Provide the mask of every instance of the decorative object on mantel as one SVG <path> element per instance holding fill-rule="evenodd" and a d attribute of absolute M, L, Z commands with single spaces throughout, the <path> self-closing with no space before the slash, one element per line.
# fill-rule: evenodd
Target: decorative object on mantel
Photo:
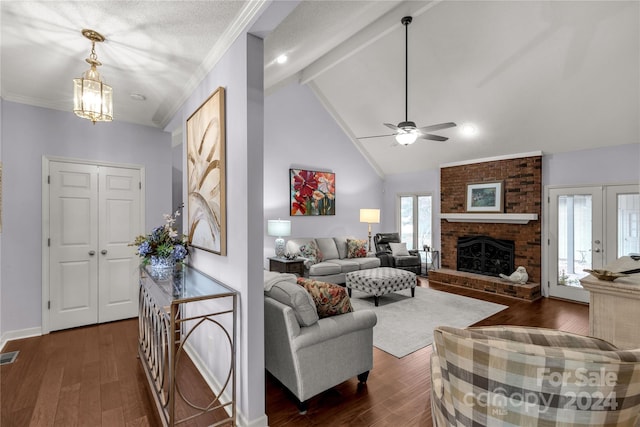
<path fill-rule="evenodd" d="M 466 209 L 467 212 L 503 212 L 504 208 L 503 199 L 503 185 L 502 180 L 498 182 L 485 182 L 481 183 L 467 184 Z"/>
<path fill-rule="evenodd" d="M 371 238 L 371 224 L 376 222 L 376 224 L 380 223 L 380 209 L 360 209 L 360 223 L 368 223 L 368 251 L 372 253 Z"/>
<path fill-rule="evenodd" d="M 179 235 L 175 226 L 176 219 L 180 216 L 182 205 L 172 214 L 164 214 L 165 224 L 154 228 L 150 234 L 137 236 L 134 242 L 129 246 L 138 246 L 137 254 L 142 258 L 142 265 L 151 265 L 151 270 L 159 274 L 164 274 L 168 275 L 172 273 L 177 263 L 182 263 L 188 254 L 188 240 L 186 235 Z"/>
<path fill-rule="evenodd" d="M 283 258 L 285 254 L 285 242 L 282 237 L 291 236 L 291 221 L 287 220 L 279 220 L 268 220 L 267 229 L 267 234 L 273 237 L 277 237 L 275 241 L 275 253 L 277 258 Z"/>
<path fill-rule="evenodd" d="M 95 51 L 95 46 L 96 42 L 105 42 L 105 37 L 96 31 L 89 29 L 82 29 L 82 35 L 91 41 L 92 45 L 90 56 L 85 60 L 91 67 L 79 78 L 73 79 L 74 91 L 74 106 L 73 111 L 78 116 L 92 121 L 94 125 L 98 121 L 112 121 L 113 117 L 112 96 L 112 88 L 103 81 L 96 67 L 103 65 L 97 58 Z"/>
<path fill-rule="evenodd" d="M 297 169 L 290 169 L 290 216 L 299 216 L 335 215 L 335 174 L 331 172 L 326 172 Z"/>
<path fill-rule="evenodd" d="M 508 280 L 514 283 L 521 284 L 526 284 L 528 280 L 528 274 L 524 266 L 519 266 L 509 277 L 504 274 L 498 274 L 502 278 Z"/>
<path fill-rule="evenodd" d="M 219 87 L 186 121 L 187 145 L 187 166 L 189 243 L 193 246 L 222 256 L 226 255 L 226 215 L 225 118 L 225 91 L 223 87 Z"/>

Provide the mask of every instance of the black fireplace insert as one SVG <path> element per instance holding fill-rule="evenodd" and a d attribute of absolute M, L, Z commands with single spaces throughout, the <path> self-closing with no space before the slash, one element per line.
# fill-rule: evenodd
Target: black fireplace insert
<path fill-rule="evenodd" d="M 462 271 L 476 273 L 485 275 L 496 276 L 500 274 L 510 275 L 515 269 L 515 263 L 514 259 L 515 245 L 513 241 L 509 240 L 500 240 L 492 238 L 488 236 L 467 236 L 458 238 L 457 249 L 457 270 Z"/>

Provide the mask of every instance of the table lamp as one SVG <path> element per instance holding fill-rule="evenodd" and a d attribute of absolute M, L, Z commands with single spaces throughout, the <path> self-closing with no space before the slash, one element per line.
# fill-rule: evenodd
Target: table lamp
<path fill-rule="evenodd" d="M 368 250 L 371 251 L 371 224 L 380 222 L 380 209 L 360 209 L 360 223 L 368 223 Z"/>
<path fill-rule="evenodd" d="M 289 236 L 291 233 L 291 222 L 288 220 L 279 220 L 268 220 L 267 231 L 269 236 L 277 237 L 275 241 L 275 253 L 278 258 L 283 258 L 285 251 L 285 240 L 281 237 Z"/>

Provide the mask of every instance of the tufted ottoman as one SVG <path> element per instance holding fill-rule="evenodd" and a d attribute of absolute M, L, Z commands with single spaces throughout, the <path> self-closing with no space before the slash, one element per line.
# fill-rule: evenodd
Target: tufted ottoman
<path fill-rule="evenodd" d="M 361 270 L 350 272 L 346 274 L 346 285 L 350 297 L 352 289 L 360 290 L 374 295 L 375 306 L 378 306 L 379 300 L 379 296 L 400 290 L 411 288 L 411 296 L 414 297 L 417 281 L 416 274 L 412 272 L 404 270 L 387 267 L 380 267 L 371 269 Z"/>

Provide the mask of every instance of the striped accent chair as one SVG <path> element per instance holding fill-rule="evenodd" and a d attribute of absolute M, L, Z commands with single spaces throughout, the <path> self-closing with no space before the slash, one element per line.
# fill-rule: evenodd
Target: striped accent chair
<path fill-rule="evenodd" d="M 606 341 L 555 330 L 513 326 L 493 326 L 462 329 L 441 326 L 434 330 L 434 348 L 431 358 L 431 395 L 433 424 L 439 426 L 640 426 L 640 350 L 620 350 Z"/>

